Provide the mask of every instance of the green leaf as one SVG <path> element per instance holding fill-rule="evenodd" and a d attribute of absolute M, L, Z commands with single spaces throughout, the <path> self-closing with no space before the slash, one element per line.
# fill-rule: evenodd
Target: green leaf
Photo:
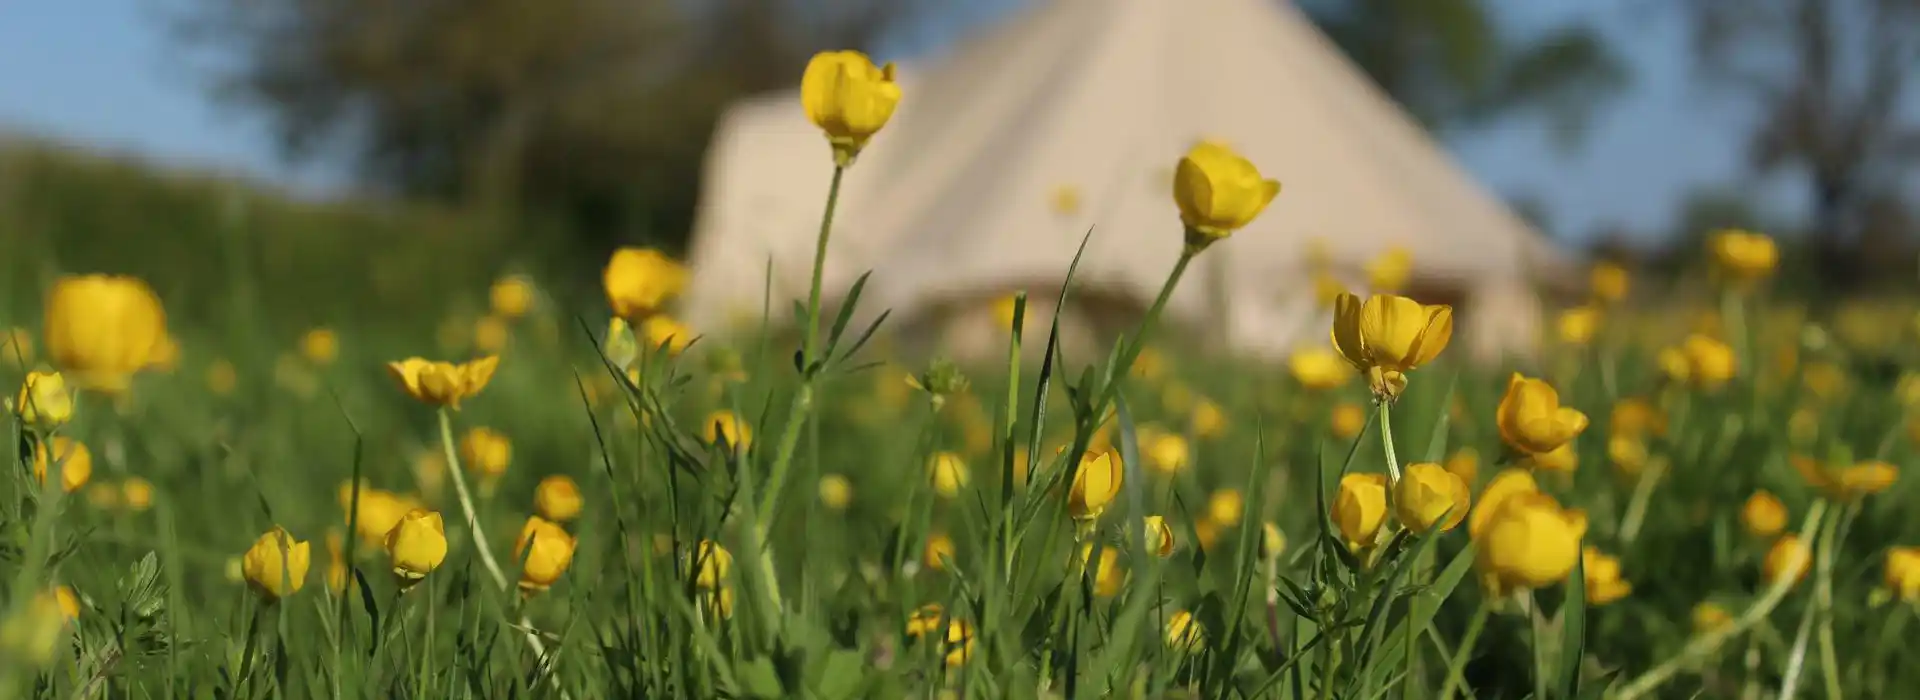
<path fill-rule="evenodd" d="M 1580 686 L 1580 674 L 1584 651 L 1586 624 L 1587 597 L 1585 588 L 1584 557 L 1579 557 L 1566 585 L 1566 596 L 1560 607 L 1562 622 L 1562 637 L 1559 645 L 1557 690 L 1558 697 L 1570 700 L 1578 697 Z"/>
<path fill-rule="evenodd" d="M 866 675 L 864 658 L 858 650 L 838 649 L 827 654 L 819 663 L 817 675 L 820 680 L 814 691 L 821 700 L 841 700 L 855 697 Z"/>
<path fill-rule="evenodd" d="M 769 700 L 776 700 L 784 696 L 784 690 L 777 669 L 770 658 L 763 656 L 736 665 L 736 677 L 741 686 L 741 690 L 751 697 Z"/>

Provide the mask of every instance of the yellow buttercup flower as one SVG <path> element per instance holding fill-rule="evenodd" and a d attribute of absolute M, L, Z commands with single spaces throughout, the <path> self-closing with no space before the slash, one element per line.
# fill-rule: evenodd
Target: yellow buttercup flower
<path fill-rule="evenodd" d="M 57 655 L 69 648 L 63 645 L 63 633 L 71 620 L 57 591 L 42 591 L 35 594 L 29 604 L 15 614 L 0 622 L 0 656 L 26 661 L 32 668 L 43 668 L 52 665 Z"/>
<path fill-rule="evenodd" d="M 1762 570 L 1765 581 L 1772 583 L 1790 579 L 1796 582 L 1804 578 L 1810 568 L 1811 558 L 1811 548 L 1795 535 L 1786 534 L 1777 539 L 1769 549 L 1763 561 Z"/>
<path fill-rule="evenodd" d="M 1538 484 L 1530 472 L 1524 469 L 1507 469 L 1494 476 L 1481 493 L 1478 506 L 1472 510 L 1468 522 L 1470 539 L 1479 540 L 1485 534 L 1496 512 L 1510 498 L 1538 492 Z"/>
<path fill-rule="evenodd" d="M 954 620 L 948 625 L 946 637 L 946 651 L 944 655 L 944 661 L 948 667 L 956 667 L 962 665 L 969 659 L 974 642 L 974 630 L 972 624 L 962 620 Z"/>
<path fill-rule="evenodd" d="M 1452 454 L 1446 461 L 1444 466 L 1447 471 L 1458 476 L 1471 487 L 1478 482 L 1479 468 L 1479 453 L 1472 448 L 1461 448 Z"/>
<path fill-rule="evenodd" d="M 1146 551 L 1162 558 L 1171 556 L 1175 549 L 1175 543 L 1174 534 L 1170 526 L 1162 516 L 1155 515 L 1143 517 L 1144 529 L 1144 543 Z"/>
<path fill-rule="evenodd" d="M 1242 517 L 1244 509 L 1244 499 L 1239 490 L 1228 488 L 1213 492 L 1209 497 L 1206 509 L 1206 520 L 1215 524 L 1228 527 L 1238 524 Z"/>
<path fill-rule="evenodd" d="M 1111 547 L 1100 547 L 1099 559 L 1097 563 L 1093 561 L 1094 543 L 1090 542 L 1081 545 L 1079 551 L 1079 560 L 1082 572 L 1092 572 L 1095 596 L 1106 598 L 1112 597 L 1118 594 L 1124 585 L 1127 575 L 1126 570 L 1119 560 L 1119 553 Z"/>
<path fill-rule="evenodd" d="M 472 335 L 474 349 L 482 353 L 497 354 L 503 351 L 511 340 L 511 329 L 508 320 L 497 316 L 487 315 L 475 321 Z"/>
<path fill-rule="evenodd" d="M 1330 418 L 1329 427 L 1334 438 L 1343 441 L 1349 441 L 1358 437 L 1365 428 L 1368 418 L 1368 411 L 1358 403 L 1344 402 L 1333 407 Z"/>
<path fill-rule="evenodd" d="M 953 452 L 943 451 L 933 455 L 929 462 L 930 479 L 935 490 L 942 498 L 955 498 L 970 482 L 970 473 L 963 457 Z"/>
<path fill-rule="evenodd" d="M 499 357 L 495 355 L 459 364 L 413 357 L 386 365 L 390 373 L 408 395 L 424 403 L 458 410 L 461 401 L 475 396 L 487 386 L 498 367 Z"/>
<path fill-rule="evenodd" d="M 1586 518 L 1581 512 L 1564 510 L 1549 496 L 1535 492 L 1513 495 L 1501 501 L 1488 521 L 1484 532 L 1478 542 L 1476 562 L 1496 591 L 1542 588 L 1564 580 L 1582 555 L 1581 542 L 1586 530 Z"/>
<path fill-rule="evenodd" d="M 1759 538 L 1769 538 L 1779 535 L 1786 527 L 1789 515 L 1787 508 L 1776 496 L 1766 490 L 1759 490 L 1750 496 L 1744 503 L 1740 512 L 1740 520 L 1743 527 L 1749 535 Z"/>
<path fill-rule="evenodd" d="M 703 424 L 702 429 L 703 438 L 710 444 L 723 445 L 735 452 L 743 452 L 751 446 L 753 437 L 752 427 L 739 416 L 731 411 L 719 410 L 709 414 Z"/>
<path fill-rule="evenodd" d="M 1712 391 L 1722 387 L 1738 373 L 1738 360 L 1731 346 L 1711 336 L 1696 333 L 1685 339 L 1681 345 L 1664 349 L 1658 355 L 1658 364 L 1670 380 L 1691 385 L 1696 388 Z"/>
<path fill-rule="evenodd" d="M 44 486 L 49 472 L 57 465 L 59 471 L 61 488 L 66 493 L 75 493 L 90 480 L 92 463 L 90 450 L 82 443 L 62 435 L 57 435 L 35 443 L 32 469 L 35 480 Z"/>
<path fill-rule="evenodd" d="M 1347 293 L 1347 285 L 1338 278 L 1325 272 L 1316 272 L 1313 278 L 1314 291 L 1316 302 L 1320 307 L 1329 308 L 1335 307 L 1340 296 Z"/>
<path fill-rule="evenodd" d="M 1551 452 L 1568 444 L 1588 426 L 1588 418 L 1583 412 L 1561 405 L 1557 391 L 1544 380 L 1527 378 L 1516 372 L 1511 376 L 1506 393 L 1497 408 L 1496 423 L 1502 437 L 1509 445 L 1522 452 L 1532 454 Z"/>
<path fill-rule="evenodd" d="M 655 249 L 623 248 L 613 254 L 603 272 L 603 287 L 614 316 L 637 322 L 655 314 L 671 299 L 683 290 L 688 280 L 688 272 L 682 265 Z"/>
<path fill-rule="evenodd" d="M 1016 312 L 1018 308 L 1018 299 L 1016 294 L 1008 294 L 996 298 L 992 305 L 993 314 L 998 328 L 1011 330 L 1016 319 Z M 1028 312 L 1027 318 L 1031 318 L 1031 312 Z"/>
<path fill-rule="evenodd" d="M 64 617 L 69 620 L 77 620 L 81 612 L 81 607 L 79 597 L 71 587 L 63 585 L 53 587 L 52 592 L 58 608 Z"/>
<path fill-rule="evenodd" d="M 1189 254 L 1195 254 L 1249 224 L 1264 211 L 1282 188 L 1278 181 L 1264 178 L 1254 165 L 1228 146 L 1215 142 L 1204 141 L 1193 146 L 1179 162 L 1175 174 L 1173 196 L 1186 229 L 1186 248 Z"/>
<path fill-rule="evenodd" d="M 1191 612 L 1180 610 L 1168 616 L 1166 626 L 1166 638 L 1168 646 L 1174 649 L 1191 652 L 1204 647 L 1206 637 L 1204 628 Z"/>
<path fill-rule="evenodd" d="M 1824 492 L 1830 497 L 1841 501 L 1852 500 L 1882 492 L 1898 480 L 1899 474 L 1898 468 L 1884 461 L 1867 461 L 1839 467 L 1824 465 L 1819 461 L 1805 456 L 1795 455 L 1788 458 L 1792 465 L 1811 486 Z"/>
<path fill-rule="evenodd" d="M 833 512 L 842 512 L 847 509 L 853 498 L 853 487 L 851 482 L 846 476 L 838 474 L 827 474 L 820 477 L 818 484 L 818 495 L 821 503 Z"/>
<path fill-rule="evenodd" d="M 707 589 L 716 589 L 724 585 L 730 574 L 733 561 L 733 557 L 729 551 L 718 543 L 711 540 L 702 540 L 696 544 L 691 563 L 695 570 L 695 586 Z"/>
<path fill-rule="evenodd" d="M 1733 624 L 1734 618 L 1724 607 L 1712 602 L 1702 602 L 1695 606 L 1691 614 L 1693 627 L 1696 634 L 1702 634 L 1709 633 Z"/>
<path fill-rule="evenodd" d="M 535 510 L 541 517 L 555 522 L 562 523 L 575 519 L 583 511 L 584 499 L 577 485 L 571 478 L 564 475 L 551 475 L 542 479 L 536 487 L 534 495 Z"/>
<path fill-rule="evenodd" d="M 1311 391 L 1325 391 L 1339 388 L 1351 378 L 1352 370 L 1339 354 L 1327 348 L 1304 348 L 1293 352 L 1288 359 L 1288 367 L 1291 375 L 1302 388 Z"/>
<path fill-rule="evenodd" d="M 153 358 L 167 337 L 165 312 L 159 298 L 145 282 L 133 277 L 94 274 L 59 278 L 45 299 L 43 334 L 49 359 L 84 388 L 111 393 L 125 391 L 135 373 L 150 366 Z"/>
<path fill-rule="evenodd" d="M 1710 235 L 1708 246 L 1717 270 L 1731 281 L 1738 283 L 1750 283 L 1764 278 L 1772 274 L 1779 262 L 1779 254 L 1775 241 L 1762 234 L 1736 229 L 1722 229 Z"/>
<path fill-rule="evenodd" d="M 1082 204 L 1082 196 L 1079 188 L 1073 185 L 1068 184 L 1058 186 L 1051 192 L 1050 203 L 1055 212 L 1063 216 L 1073 216 L 1080 212 Z"/>
<path fill-rule="evenodd" d="M 133 476 L 125 479 L 120 485 L 121 501 L 128 510 L 135 513 L 144 512 L 152 507 L 154 486 L 144 478 Z"/>
<path fill-rule="evenodd" d="M 305 332 L 300 341 L 301 352 L 307 361 L 317 366 L 326 366 L 331 364 L 338 358 L 339 346 L 337 334 L 329 328 L 315 328 Z"/>
<path fill-rule="evenodd" d="M 1148 466 L 1161 474 L 1172 475 L 1187 467 L 1191 456 L 1191 448 L 1186 438 L 1178 434 L 1161 431 L 1156 431 L 1142 440 L 1142 448 Z"/>
<path fill-rule="evenodd" d="M 522 562 L 522 573 L 518 586 L 524 593 L 533 593 L 546 590 L 561 577 L 570 565 L 577 543 L 575 538 L 558 524 L 534 516 L 529 518 L 516 542 L 514 556 Z"/>
<path fill-rule="evenodd" d="M 925 566 L 934 571 L 943 571 L 948 569 L 956 558 L 956 546 L 953 540 L 947 535 L 943 533 L 934 533 L 929 535 L 923 548 L 922 559 Z"/>
<path fill-rule="evenodd" d="M 1638 437 L 1625 435 L 1615 435 L 1607 441 L 1609 459 L 1619 474 L 1628 479 L 1637 478 L 1642 474 L 1651 457 L 1646 443 Z"/>
<path fill-rule="evenodd" d="M 929 603 L 913 610 L 906 621 L 905 630 L 907 636 L 917 638 L 932 633 L 941 629 L 945 620 L 943 607 L 937 603 Z"/>
<path fill-rule="evenodd" d="M 336 594 L 342 594 L 353 581 L 353 572 L 345 558 L 343 537 L 337 532 L 329 531 L 325 541 L 329 556 L 329 564 L 326 574 L 326 582 L 329 590 Z"/>
<path fill-rule="evenodd" d="M 1626 268 L 1617 263 L 1604 261 L 1594 265 L 1590 271 L 1590 287 L 1593 298 L 1602 304 L 1613 304 L 1624 300 L 1630 289 L 1630 274 Z"/>
<path fill-rule="evenodd" d="M 1334 347 L 1356 368 L 1366 375 L 1375 395 L 1387 399 L 1397 398 L 1406 385 L 1405 374 L 1433 360 L 1447 346 L 1453 331 L 1452 308 L 1445 305 L 1424 305 L 1409 298 L 1397 296 L 1371 296 L 1364 300 L 1351 294 L 1342 294 L 1336 301 L 1334 322 L 1331 336 Z"/>
<path fill-rule="evenodd" d="M 1565 344 L 1575 346 L 1584 346 L 1591 342 L 1598 332 L 1602 321 L 1602 315 L 1599 309 L 1593 306 L 1581 306 L 1562 311 L 1556 319 L 1556 328 L 1559 341 Z"/>
<path fill-rule="evenodd" d="M 512 461 L 513 449 L 511 440 L 503 434 L 486 427 L 476 427 L 468 430 L 459 441 L 460 458 L 465 468 L 485 480 L 498 479 L 509 467 Z"/>
<path fill-rule="evenodd" d="M 500 278 L 493 283 L 489 291 L 489 300 L 492 313 L 507 320 L 516 320 L 524 316 L 531 308 L 535 292 L 533 281 L 523 276 L 513 275 Z"/>
<path fill-rule="evenodd" d="M 362 540 L 375 545 L 384 543 L 387 534 L 411 511 L 422 506 L 413 500 L 391 492 L 376 489 L 363 485 L 359 490 L 357 514 L 353 512 L 353 483 L 342 484 L 339 490 L 339 501 L 343 511 L 348 515 L 355 517 L 355 530 Z"/>
<path fill-rule="evenodd" d="M 1147 383 L 1156 383 L 1166 377 L 1169 363 L 1164 353 L 1157 347 L 1148 346 L 1141 349 L 1130 368 L 1130 375 Z"/>
<path fill-rule="evenodd" d="M 143 369 L 151 369 L 165 373 L 170 373 L 177 368 L 180 356 L 180 348 L 176 340 L 171 334 L 163 334 L 155 344 Z"/>
<path fill-rule="evenodd" d="M 297 542 L 284 528 L 276 527 L 258 538 L 242 557 L 242 572 L 249 585 L 270 604 L 299 591 L 304 585 L 310 567 L 310 548 L 308 542 Z"/>
<path fill-rule="evenodd" d="M 873 136 L 883 129 L 891 119 L 902 96 L 892 63 L 877 66 L 866 54 L 856 51 L 831 51 L 818 53 L 810 60 L 803 73 L 800 90 L 803 110 L 809 120 L 822 130 L 833 149 L 836 165 L 848 167 Z"/>
<path fill-rule="evenodd" d="M 1886 555 L 1884 566 L 1884 584 L 1898 599 L 1911 603 L 1920 601 L 1920 547 L 1904 546 L 1897 546 L 1889 549 Z"/>
<path fill-rule="evenodd" d="M 1388 509 L 1387 495 L 1388 475 L 1373 473 L 1350 473 L 1341 478 L 1331 511 L 1331 518 L 1350 549 L 1360 549 L 1373 546 L 1386 520 Z"/>
<path fill-rule="evenodd" d="M 1463 478 L 1434 463 L 1417 463 L 1406 466 L 1402 477 L 1394 486 L 1393 504 L 1397 515 L 1403 525 L 1416 534 L 1426 534 L 1432 531 L 1444 532 L 1455 528 L 1467 517 L 1471 502 L 1470 486 Z"/>
<path fill-rule="evenodd" d="M 1634 437 L 1657 436 L 1664 436 L 1667 429 L 1666 418 L 1662 412 L 1646 399 L 1637 397 L 1620 398 L 1613 407 L 1609 421 L 1609 430 L 1615 435 Z"/>
<path fill-rule="evenodd" d="M 12 410 L 27 427 L 44 431 L 53 429 L 65 424 L 71 419 L 75 408 L 74 395 L 61 372 L 31 371 L 24 380 L 19 394 L 12 402 Z"/>
<path fill-rule="evenodd" d="M 384 545 L 390 559 L 392 570 L 403 590 L 418 582 L 440 566 L 446 557 L 448 548 L 442 516 L 438 513 L 421 509 L 415 509 L 408 512 L 384 537 Z"/>
<path fill-rule="evenodd" d="M 1574 448 L 1574 443 L 1570 442 L 1549 452 L 1532 454 L 1526 459 L 1526 464 L 1534 469 L 1565 474 L 1569 474 L 1577 470 L 1579 462 L 1578 454 Z"/>
<path fill-rule="evenodd" d="M 1123 481 L 1123 467 L 1120 455 L 1113 449 L 1097 452 L 1087 452 L 1082 457 L 1072 485 L 1069 497 L 1069 513 L 1076 520 L 1088 520 L 1097 519 L 1118 495 Z"/>
<path fill-rule="evenodd" d="M 1632 583 L 1621 578 L 1621 566 L 1618 558 L 1604 553 L 1596 547 L 1588 546 L 1583 549 L 1582 560 L 1587 601 L 1594 606 L 1605 605 L 1625 597 L 1632 592 Z"/>
<path fill-rule="evenodd" d="M 1370 290 L 1377 294 L 1389 294 L 1398 292 L 1405 288 L 1412 274 L 1413 260 L 1410 251 L 1400 247 L 1393 247 L 1367 263 L 1365 269 L 1369 282 Z"/>
<path fill-rule="evenodd" d="M 669 316 L 662 314 L 657 314 L 642 320 L 642 330 L 650 348 L 663 348 L 671 356 L 676 356 L 685 350 L 698 336 L 691 327 Z"/>
<path fill-rule="evenodd" d="M 1217 402 L 1206 398 L 1198 398 L 1192 408 L 1190 419 L 1190 427 L 1194 436 L 1204 440 L 1218 438 L 1224 434 L 1229 424 L 1226 413 Z"/>
<path fill-rule="evenodd" d="M 708 619 L 713 623 L 722 620 L 730 619 L 734 604 L 734 594 L 731 586 L 714 591 L 705 591 L 700 594 L 700 603 L 705 606 Z"/>

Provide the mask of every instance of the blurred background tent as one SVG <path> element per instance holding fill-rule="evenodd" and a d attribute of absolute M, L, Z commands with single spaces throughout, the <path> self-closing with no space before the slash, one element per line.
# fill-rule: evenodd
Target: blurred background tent
<path fill-rule="evenodd" d="M 906 347 L 939 345 L 954 353 L 990 356 L 1002 350 L 1007 319 L 996 301 L 1021 288 L 1037 300 L 1052 299 L 1084 233 L 1093 232 L 1064 323 L 1071 347 L 1123 329 L 1152 300 L 1181 247 L 1178 214 L 1170 199 L 1172 167 L 1187 147 L 1202 138 L 1229 142 L 1284 185 L 1268 214 L 1198 262 L 1170 305 L 1172 322 L 1196 330 L 1187 337 L 1254 353 L 1284 352 L 1300 341 L 1323 342 L 1325 321 L 1315 282 L 1326 275 L 1357 291 L 1367 287 L 1366 265 L 1397 250 L 1414 261 L 1403 291 L 1426 301 L 1459 305 L 1459 337 L 1483 360 L 1528 351 L 1538 338 L 1538 278 L 1563 278 L 1564 260 L 1540 234 L 1461 170 L 1433 140 L 1294 6 L 1258 0 L 1051 0 L 965 41 L 944 58 L 903 69 L 904 106 L 848 175 L 828 259 L 828 290 L 844 291 L 863 270 L 874 269 L 863 313 L 889 309 Z M 757 314 L 768 291 L 777 308 L 803 292 L 831 167 L 828 151 L 790 91 L 741 103 L 726 114 L 715 134 L 690 248 L 695 281 L 687 310 L 695 326 L 716 333 Z M 1051 311 L 1039 302 L 1032 328 L 1043 328 Z"/>

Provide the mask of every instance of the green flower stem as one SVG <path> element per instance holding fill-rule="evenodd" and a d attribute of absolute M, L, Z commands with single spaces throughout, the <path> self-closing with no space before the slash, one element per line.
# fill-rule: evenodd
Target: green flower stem
<path fill-rule="evenodd" d="M 1843 507 L 1839 515 L 1824 532 L 1823 541 L 1818 544 L 1816 555 L 1815 605 L 1818 622 L 1818 640 L 1826 697 L 1836 699 L 1843 697 L 1839 676 L 1840 671 L 1835 645 L 1832 621 L 1833 617 L 1833 574 L 1835 551 L 1839 546 L 1844 529 L 1858 511 L 1857 504 L 1849 504 Z"/>
<path fill-rule="evenodd" d="M 1744 611 L 1734 623 L 1697 636 L 1684 647 L 1679 654 L 1623 686 L 1615 696 L 1615 700 L 1632 700 L 1650 695 L 1686 665 L 1715 651 L 1728 640 L 1756 626 L 1781 603 L 1794 587 L 1794 577 L 1782 577 L 1771 583 L 1760 598 Z M 1810 539 L 1823 521 L 1828 505 L 1826 500 L 1817 500 L 1809 510 L 1799 531 L 1802 541 Z"/>
<path fill-rule="evenodd" d="M 1392 401 L 1378 401 L 1378 416 L 1380 424 L 1381 436 L 1390 477 L 1390 484 L 1397 484 L 1401 477 L 1401 469 L 1397 457 L 1391 425 L 1390 412 Z"/>
<path fill-rule="evenodd" d="M 1439 694 L 1440 700 L 1452 700 L 1456 691 L 1464 682 L 1464 667 L 1472 656 L 1479 637 L 1490 617 L 1493 608 L 1489 602 L 1483 599 L 1476 609 L 1460 642 L 1455 648 L 1453 658 L 1447 670 L 1446 679 Z"/>
<path fill-rule="evenodd" d="M 1649 459 L 1638 479 L 1635 490 L 1624 515 L 1619 531 L 1623 546 L 1633 544 L 1643 525 L 1655 488 L 1662 478 L 1667 467 L 1667 460 L 1653 460 Z"/>

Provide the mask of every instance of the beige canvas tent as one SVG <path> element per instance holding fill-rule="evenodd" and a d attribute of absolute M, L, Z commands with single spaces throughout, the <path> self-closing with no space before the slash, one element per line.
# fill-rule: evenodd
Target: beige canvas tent
<path fill-rule="evenodd" d="M 1285 185 L 1262 219 L 1201 257 L 1170 306 L 1172 322 L 1194 329 L 1194 337 L 1264 354 L 1303 342 L 1324 342 L 1327 321 L 1315 300 L 1307 253 L 1310 240 L 1323 242 L 1338 275 L 1354 289 L 1363 289 L 1362 265 L 1388 249 L 1403 248 L 1416 260 L 1412 294 L 1459 305 L 1459 336 L 1472 354 L 1485 359 L 1528 350 L 1538 341 L 1539 304 L 1531 278 L 1559 260 L 1539 235 L 1466 174 L 1294 7 L 1272 0 L 1037 0 L 1034 6 L 940 57 L 902 69 L 902 109 L 852 170 L 846 182 L 828 262 L 828 293 L 844 290 L 861 271 L 875 270 L 863 309 L 891 308 L 904 335 L 964 353 L 988 352 L 1005 342 L 990 302 L 1018 288 L 1051 299 L 1084 233 L 1093 230 L 1067 324 L 1074 335 L 1101 335 L 1123 326 L 1152 299 L 1180 248 L 1180 225 L 1170 197 L 1172 165 L 1197 138 L 1224 139 Z M 776 313 L 805 292 L 813 242 L 830 172 L 827 148 L 789 93 L 747 102 L 729 113 L 716 134 L 694 239 L 689 314 L 698 328 L 717 333 L 759 309 L 770 259 Z"/>

